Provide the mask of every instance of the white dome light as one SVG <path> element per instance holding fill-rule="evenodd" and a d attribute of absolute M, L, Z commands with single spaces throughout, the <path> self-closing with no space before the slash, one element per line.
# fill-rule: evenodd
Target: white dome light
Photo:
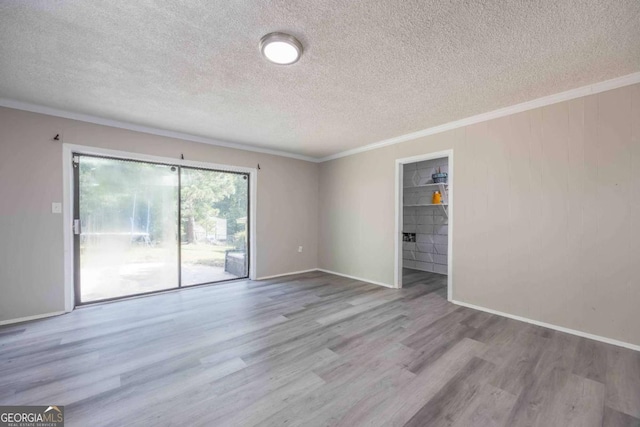
<path fill-rule="evenodd" d="M 300 42 L 292 36 L 284 33 L 275 32 L 265 35 L 261 40 L 259 45 L 262 53 L 270 62 L 281 65 L 287 65 L 295 63 L 299 59 L 302 54 L 303 48 Z"/>

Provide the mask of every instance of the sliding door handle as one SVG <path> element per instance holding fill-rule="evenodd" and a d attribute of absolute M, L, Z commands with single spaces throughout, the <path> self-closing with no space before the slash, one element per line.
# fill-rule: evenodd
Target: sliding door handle
<path fill-rule="evenodd" d="M 78 219 L 74 219 L 73 222 L 73 231 L 74 235 L 80 235 L 81 233 L 81 227 L 80 220 Z"/>

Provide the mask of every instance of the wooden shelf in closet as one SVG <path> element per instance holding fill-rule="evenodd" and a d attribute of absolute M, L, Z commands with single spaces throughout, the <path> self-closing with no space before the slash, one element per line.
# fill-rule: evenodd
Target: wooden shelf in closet
<path fill-rule="evenodd" d="M 428 184 L 415 185 L 411 186 L 406 186 L 402 188 L 406 189 L 416 188 L 433 187 L 449 187 L 449 184 L 447 183 L 426 183 Z"/>
<path fill-rule="evenodd" d="M 442 203 L 440 204 L 407 204 L 402 206 L 407 207 L 417 207 L 434 206 L 448 206 L 448 204 Z"/>

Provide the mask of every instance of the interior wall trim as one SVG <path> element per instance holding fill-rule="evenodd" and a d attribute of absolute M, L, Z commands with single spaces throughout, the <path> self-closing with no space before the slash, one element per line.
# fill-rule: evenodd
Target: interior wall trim
<path fill-rule="evenodd" d="M 234 149 L 292 158 L 317 163 L 319 159 L 295 153 L 259 147 L 247 144 L 237 143 L 221 140 L 203 137 L 185 133 L 146 126 L 79 113 L 64 110 L 35 104 L 18 101 L 7 98 L 0 98 L 0 107 L 4 107 L 74 120 L 144 133 L 216 146 Z"/>
<path fill-rule="evenodd" d="M 315 270 L 327 273 L 352 279 L 381 286 L 389 288 L 395 288 L 393 285 L 382 282 L 375 281 L 370 279 L 363 278 L 342 273 L 337 272 L 321 268 L 318 268 Z"/>
<path fill-rule="evenodd" d="M 585 338 L 594 340 L 613 345 L 637 351 L 640 351 L 640 345 L 633 344 L 605 337 L 593 334 L 539 321 L 511 314 L 464 302 L 455 300 L 451 300 L 452 303 L 458 305 L 500 316 L 523 322 L 547 328 L 566 333 Z"/>
<path fill-rule="evenodd" d="M 318 160 L 324 162 L 361 153 L 439 133 L 518 113 L 602 92 L 635 84 L 640 82 L 640 72 L 631 74 L 554 94 L 488 112 L 402 135 L 324 157 Z"/>
<path fill-rule="evenodd" d="M 65 311 L 58 311 L 36 315 L 0 321 L 0 325 L 6 325 L 25 322 L 45 318 L 52 317 L 60 315 L 65 314 Z"/>
<path fill-rule="evenodd" d="M 0 98 L 0 107 L 4 107 L 112 127 L 217 146 L 290 158 L 316 163 L 320 163 L 396 144 L 474 124 L 541 107 L 634 84 L 640 83 L 640 71 L 631 74 L 554 94 L 466 118 L 387 139 L 323 157 L 313 157 L 295 153 L 259 147 L 248 144 L 238 143 L 209 138 L 168 130 L 109 119 L 15 100 L 7 98 Z"/>
<path fill-rule="evenodd" d="M 478 123 L 545 106 L 630 85 L 640 83 L 640 71 L 631 74 L 550 95 L 451 122 L 398 136 L 337 153 L 324 157 L 311 157 L 300 154 L 260 147 L 252 145 L 226 141 L 146 126 L 109 119 L 20 101 L 8 98 L 0 98 L 0 107 L 10 108 L 90 123 L 172 138 L 246 151 L 290 158 L 315 163 L 321 163 L 388 146 Z"/>

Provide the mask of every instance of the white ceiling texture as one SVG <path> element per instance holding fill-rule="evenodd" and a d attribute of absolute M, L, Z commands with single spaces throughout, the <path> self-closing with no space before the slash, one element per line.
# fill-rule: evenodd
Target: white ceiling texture
<path fill-rule="evenodd" d="M 318 158 L 518 103 L 640 71 L 640 0 L 487 1 L 389 0 L 142 1 L 100 0 L 0 0 L 0 98 L 224 141 Z M 261 57 L 257 44 L 262 36 L 278 30 L 296 36 L 305 47 L 301 60 L 290 66 L 273 65 Z"/>

